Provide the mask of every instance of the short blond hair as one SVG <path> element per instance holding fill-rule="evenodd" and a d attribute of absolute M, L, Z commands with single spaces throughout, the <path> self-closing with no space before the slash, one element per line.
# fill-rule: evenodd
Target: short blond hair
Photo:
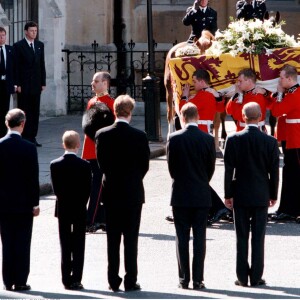
<path fill-rule="evenodd" d="M 78 133 L 76 131 L 72 130 L 68 130 L 67 132 L 66 130 L 62 137 L 62 142 L 66 149 L 74 149 L 78 147 L 80 143 L 80 137 Z"/>
<path fill-rule="evenodd" d="M 114 102 L 114 110 L 116 117 L 128 117 L 131 113 L 135 106 L 135 100 L 128 95 L 126 93 L 125 95 L 121 95 L 116 98 Z"/>

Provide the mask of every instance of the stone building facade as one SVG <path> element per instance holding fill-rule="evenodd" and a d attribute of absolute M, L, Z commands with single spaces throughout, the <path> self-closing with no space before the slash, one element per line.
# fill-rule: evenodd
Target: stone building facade
<path fill-rule="evenodd" d="M 14 24 L 10 17 L 18 4 L 31 11 L 20 17 L 24 23 L 28 19 L 33 19 L 39 23 L 39 39 L 45 43 L 47 78 L 47 87 L 42 96 L 41 109 L 41 114 L 49 116 L 66 114 L 67 110 L 66 104 L 67 94 L 67 79 L 65 55 L 61 49 L 90 49 L 94 40 L 103 48 L 115 49 L 115 42 L 121 40 L 127 43 L 131 40 L 135 42 L 135 49 L 147 50 L 147 0 L 33 0 L 0 0 L 0 22 L 1 26 L 5 25 L 8 31 L 12 31 Z M 158 50 L 167 50 L 171 48 L 174 42 L 178 42 L 186 40 L 190 32 L 190 28 L 183 25 L 181 21 L 185 13 L 187 7 L 193 5 L 193 0 L 152 0 L 153 30 L 153 37 L 157 45 Z M 286 20 L 287 24 L 283 29 L 287 34 L 299 35 L 300 0 L 285 1 L 267 0 L 268 11 L 281 11 L 281 19 Z M 236 0 L 209 0 L 210 4 L 218 13 L 218 26 L 221 30 L 226 29 L 230 16 L 235 16 L 235 6 Z M 15 43 L 16 35 L 11 34 L 9 44 Z M 9 16 L 7 7 L 11 7 L 11 13 Z"/>

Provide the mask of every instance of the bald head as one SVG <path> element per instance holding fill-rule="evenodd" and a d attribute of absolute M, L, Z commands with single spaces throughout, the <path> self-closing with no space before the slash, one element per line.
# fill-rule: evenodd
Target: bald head
<path fill-rule="evenodd" d="M 243 118 L 247 124 L 251 123 L 253 124 L 257 124 L 260 120 L 262 115 L 260 106 L 258 103 L 254 102 L 249 102 L 243 106 L 242 112 Z"/>

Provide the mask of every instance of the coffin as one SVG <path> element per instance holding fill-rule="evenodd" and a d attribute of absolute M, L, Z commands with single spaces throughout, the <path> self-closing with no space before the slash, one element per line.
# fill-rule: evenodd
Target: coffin
<path fill-rule="evenodd" d="M 173 97 L 176 102 L 180 99 L 183 85 L 187 83 L 191 84 L 191 94 L 194 93 L 193 88 L 192 75 L 196 69 L 202 68 L 207 70 L 210 74 L 212 87 L 221 92 L 231 92 L 236 81 L 238 72 L 242 69 L 247 68 L 251 68 L 255 70 L 258 79 L 257 84 L 273 92 L 276 91 L 277 84 L 280 71 L 284 64 L 289 64 L 296 67 L 300 76 L 300 47 L 286 48 L 274 49 L 270 55 L 263 54 L 257 55 L 245 53 L 241 53 L 234 57 L 230 53 L 221 54 L 220 56 L 204 55 L 175 58 L 170 60 L 169 65 L 172 79 Z"/>

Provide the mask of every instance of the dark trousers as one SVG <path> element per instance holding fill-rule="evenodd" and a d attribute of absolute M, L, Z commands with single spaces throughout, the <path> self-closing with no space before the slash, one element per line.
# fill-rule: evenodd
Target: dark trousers
<path fill-rule="evenodd" d="M 120 256 L 120 244 L 122 235 L 123 235 L 124 251 L 124 259 L 125 271 L 124 284 L 125 288 L 131 288 L 136 284 L 137 280 L 138 266 L 137 267 L 138 244 L 138 239 L 141 215 L 142 208 L 142 204 L 134 206 L 117 208 L 113 207 L 105 207 L 106 213 L 107 246 L 108 262 L 108 281 L 110 286 L 114 289 L 118 288 L 122 281 L 121 277 L 119 276 Z"/>
<path fill-rule="evenodd" d="M 282 187 L 281 194 L 280 205 L 277 212 L 288 214 L 295 217 L 300 216 L 300 191 L 299 187 L 300 167 L 300 148 L 292 149 L 283 149 L 284 155 L 284 164 L 282 172 Z"/>
<path fill-rule="evenodd" d="M 264 266 L 264 248 L 265 236 L 268 213 L 268 207 L 234 207 L 234 215 L 235 227 L 237 242 L 236 271 L 238 280 L 244 283 L 248 283 L 248 277 L 250 277 L 250 283 L 257 283 L 262 278 Z M 252 234 L 251 239 L 251 266 L 249 265 L 248 258 L 248 245 L 250 230 Z"/>
<path fill-rule="evenodd" d="M 204 263 L 206 251 L 206 233 L 207 219 L 209 208 L 199 208 L 193 207 L 189 208 L 183 207 L 173 207 L 173 213 L 176 232 L 176 249 L 179 273 L 179 281 L 184 284 L 188 284 L 190 280 L 189 249 L 190 231 L 192 228 L 193 234 L 193 251 L 192 274 L 192 279 L 194 283 L 198 283 L 204 281 Z"/>
<path fill-rule="evenodd" d="M 0 214 L 0 222 L 2 246 L 2 272 L 4 285 L 7 287 L 12 287 L 12 285 L 26 285 L 30 269 L 30 252 L 33 221 L 33 217 L 32 213 L 18 214 Z"/>
<path fill-rule="evenodd" d="M 37 94 L 33 95 L 29 94 L 19 93 L 17 95 L 17 102 L 18 108 L 22 109 L 26 114 L 26 121 L 23 133 L 22 134 L 23 137 L 28 140 L 34 142 L 37 135 L 39 122 L 40 106 L 40 98 L 41 94 Z"/>
<path fill-rule="evenodd" d="M 59 234 L 61 249 L 61 263 L 62 281 L 65 286 L 69 285 L 76 282 L 81 282 L 83 270 L 84 263 L 85 241 L 85 235 L 86 221 L 84 217 L 82 220 L 74 221 L 66 220 L 62 218 L 58 218 L 59 230 Z"/>
<path fill-rule="evenodd" d="M 5 117 L 9 109 L 10 99 L 11 95 L 7 92 L 6 81 L 4 80 L 0 80 L 0 138 L 6 135 L 7 131 L 7 128 L 5 124 Z"/>
<path fill-rule="evenodd" d="M 87 225 L 91 225 L 95 223 L 105 223 L 105 210 L 103 205 L 101 205 L 100 200 L 100 190 L 102 179 L 103 174 L 100 168 L 96 159 L 91 159 L 89 160 L 92 172 L 92 184 L 89 203 L 88 207 L 87 216 Z"/>

